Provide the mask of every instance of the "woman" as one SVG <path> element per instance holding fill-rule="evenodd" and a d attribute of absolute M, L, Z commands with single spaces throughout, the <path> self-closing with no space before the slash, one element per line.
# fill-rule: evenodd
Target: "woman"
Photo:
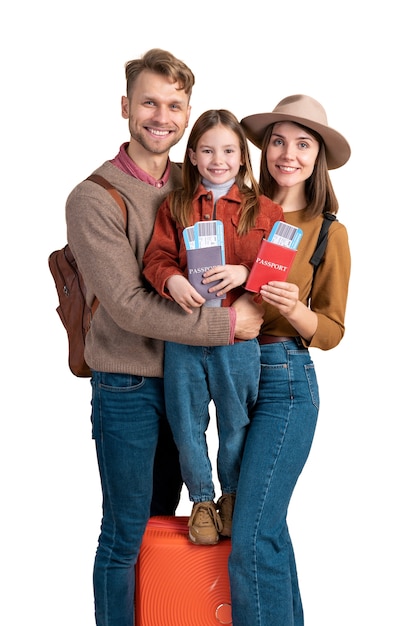
<path fill-rule="evenodd" d="M 319 407 L 319 394 L 314 365 L 308 352 L 311 347 L 328 350 L 338 345 L 344 334 L 344 321 L 350 273 L 350 253 L 346 228 L 337 219 L 331 224 L 324 258 L 313 278 L 313 267 L 310 263 L 325 212 L 338 213 L 338 203 L 327 171 L 345 165 L 350 156 L 350 146 L 343 136 L 328 125 L 325 110 L 316 100 L 304 95 L 295 95 L 281 100 L 272 113 L 257 114 L 244 118 L 241 122 L 249 139 L 261 149 L 260 190 L 283 208 L 286 222 L 302 229 L 303 235 L 287 282 L 271 282 L 260 290 L 265 309 L 264 322 L 259 340 L 261 351 L 261 375 L 259 393 L 249 429 L 243 457 L 234 511 L 232 549 L 229 564 L 234 626 L 303 626 L 304 620 L 294 555 L 286 519 L 292 493 L 309 454 L 315 430 Z"/>

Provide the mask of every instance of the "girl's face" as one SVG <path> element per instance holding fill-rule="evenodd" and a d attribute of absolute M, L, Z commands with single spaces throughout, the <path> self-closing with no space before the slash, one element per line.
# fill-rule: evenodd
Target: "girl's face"
<path fill-rule="evenodd" d="M 310 177 L 313 171 L 320 146 L 318 141 L 313 135 L 303 128 L 292 122 L 279 122 L 274 125 L 270 141 L 267 148 L 266 159 L 268 170 L 271 175 L 280 187 L 294 187 L 298 185 L 304 185 L 305 181 Z"/>
<path fill-rule="evenodd" d="M 212 183 L 217 184 L 223 184 L 236 177 L 242 164 L 242 157 L 239 139 L 235 132 L 222 125 L 217 125 L 204 133 L 198 141 L 195 152 L 189 148 L 189 157 L 192 164 L 197 167 L 200 175 Z"/>

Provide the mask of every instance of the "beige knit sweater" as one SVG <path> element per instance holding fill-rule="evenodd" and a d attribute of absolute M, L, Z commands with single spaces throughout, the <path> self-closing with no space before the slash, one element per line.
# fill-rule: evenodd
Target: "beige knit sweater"
<path fill-rule="evenodd" d="M 67 234 L 68 240 L 87 286 L 87 299 L 90 305 L 95 294 L 100 302 L 86 339 L 85 359 L 92 370 L 158 377 L 163 377 L 163 340 L 194 345 L 228 345 L 230 335 L 230 319 L 228 308 L 201 308 L 188 315 L 175 303 L 163 298 L 148 288 L 142 275 L 142 257 L 151 236 L 157 209 L 168 192 L 182 183 L 180 169 L 173 163 L 169 183 L 160 190 L 122 172 L 107 160 L 96 172 L 113 184 L 125 200 L 128 215 L 127 232 L 120 208 L 107 191 L 92 181 L 83 181 L 70 193 L 66 205 Z"/>

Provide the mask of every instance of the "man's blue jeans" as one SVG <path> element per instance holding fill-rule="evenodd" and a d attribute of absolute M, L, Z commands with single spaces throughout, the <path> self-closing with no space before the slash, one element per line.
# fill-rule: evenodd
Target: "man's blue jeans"
<path fill-rule="evenodd" d="M 309 354 L 297 338 L 291 341 L 261 346 L 261 374 L 258 400 L 251 419 L 244 451 L 233 518 L 232 549 L 229 561 L 233 626 L 304 626 L 303 611 L 292 544 L 287 526 L 287 511 L 294 488 L 309 454 L 314 435 L 319 410 L 319 393 L 314 366 Z"/>
<path fill-rule="evenodd" d="M 164 380 L 167 416 L 179 451 L 182 475 L 189 491 L 190 500 L 197 502 L 214 500 L 215 494 L 212 471 L 205 434 L 209 423 L 209 404 L 212 399 L 215 405 L 219 440 L 217 460 L 218 477 L 223 493 L 236 493 L 242 455 L 250 413 L 254 406 L 257 397 L 260 371 L 260 351 L 258 341 L 254 340 L 239 342 L 229 346 L 207 347 L 190 346 L 165 342 Z"/>
<path fill-rule="evenodd" d="M 166 419 L 162 379 L 100 372 L 92 372 L 92 422 L 103 496 L 103 515 L 93 574 L 96 620 L 97 626 L 133 626 L 134 618 L 135 567 L 145 527 L 151 513 L 173 515 L 179 500 L 182 482 L 179 469 L 178 454 Z M 155 456 L 158 447 L 157 457 L 161 463 L 159 467 Z"/>

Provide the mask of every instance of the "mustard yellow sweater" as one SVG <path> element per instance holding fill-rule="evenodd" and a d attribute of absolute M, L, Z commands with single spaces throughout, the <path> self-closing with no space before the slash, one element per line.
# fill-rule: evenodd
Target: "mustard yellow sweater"
<path fill-rule="evenodd" d="M 330 225 L 327 247 L 323 261 L 317 270 L 311 295 L 311 308 L 318 316 L 318 327 L 308 346 L 328 350 L 337 346 L 343 337 L 345 329 L 344 323 L 351 266 L 351 260 L 347 232 L 345 226 L 337 220 Z M 307 305 L 312 283 L 313 273 L 313 267 L 309 262 L 316 245 L 323 218 L 320 216 L 308 222 L 305 218 L 305 211 L 285 212 L 285 222 L 303 229 L 303 235 L 294 261 L 289 274 L 287 280 L 298 285 L 300 300 Z M 276 308 L 265 304 L 265 314 L 262 333 L 280 336 L 296 336 L 297 332 L 279 313 Z"/>

